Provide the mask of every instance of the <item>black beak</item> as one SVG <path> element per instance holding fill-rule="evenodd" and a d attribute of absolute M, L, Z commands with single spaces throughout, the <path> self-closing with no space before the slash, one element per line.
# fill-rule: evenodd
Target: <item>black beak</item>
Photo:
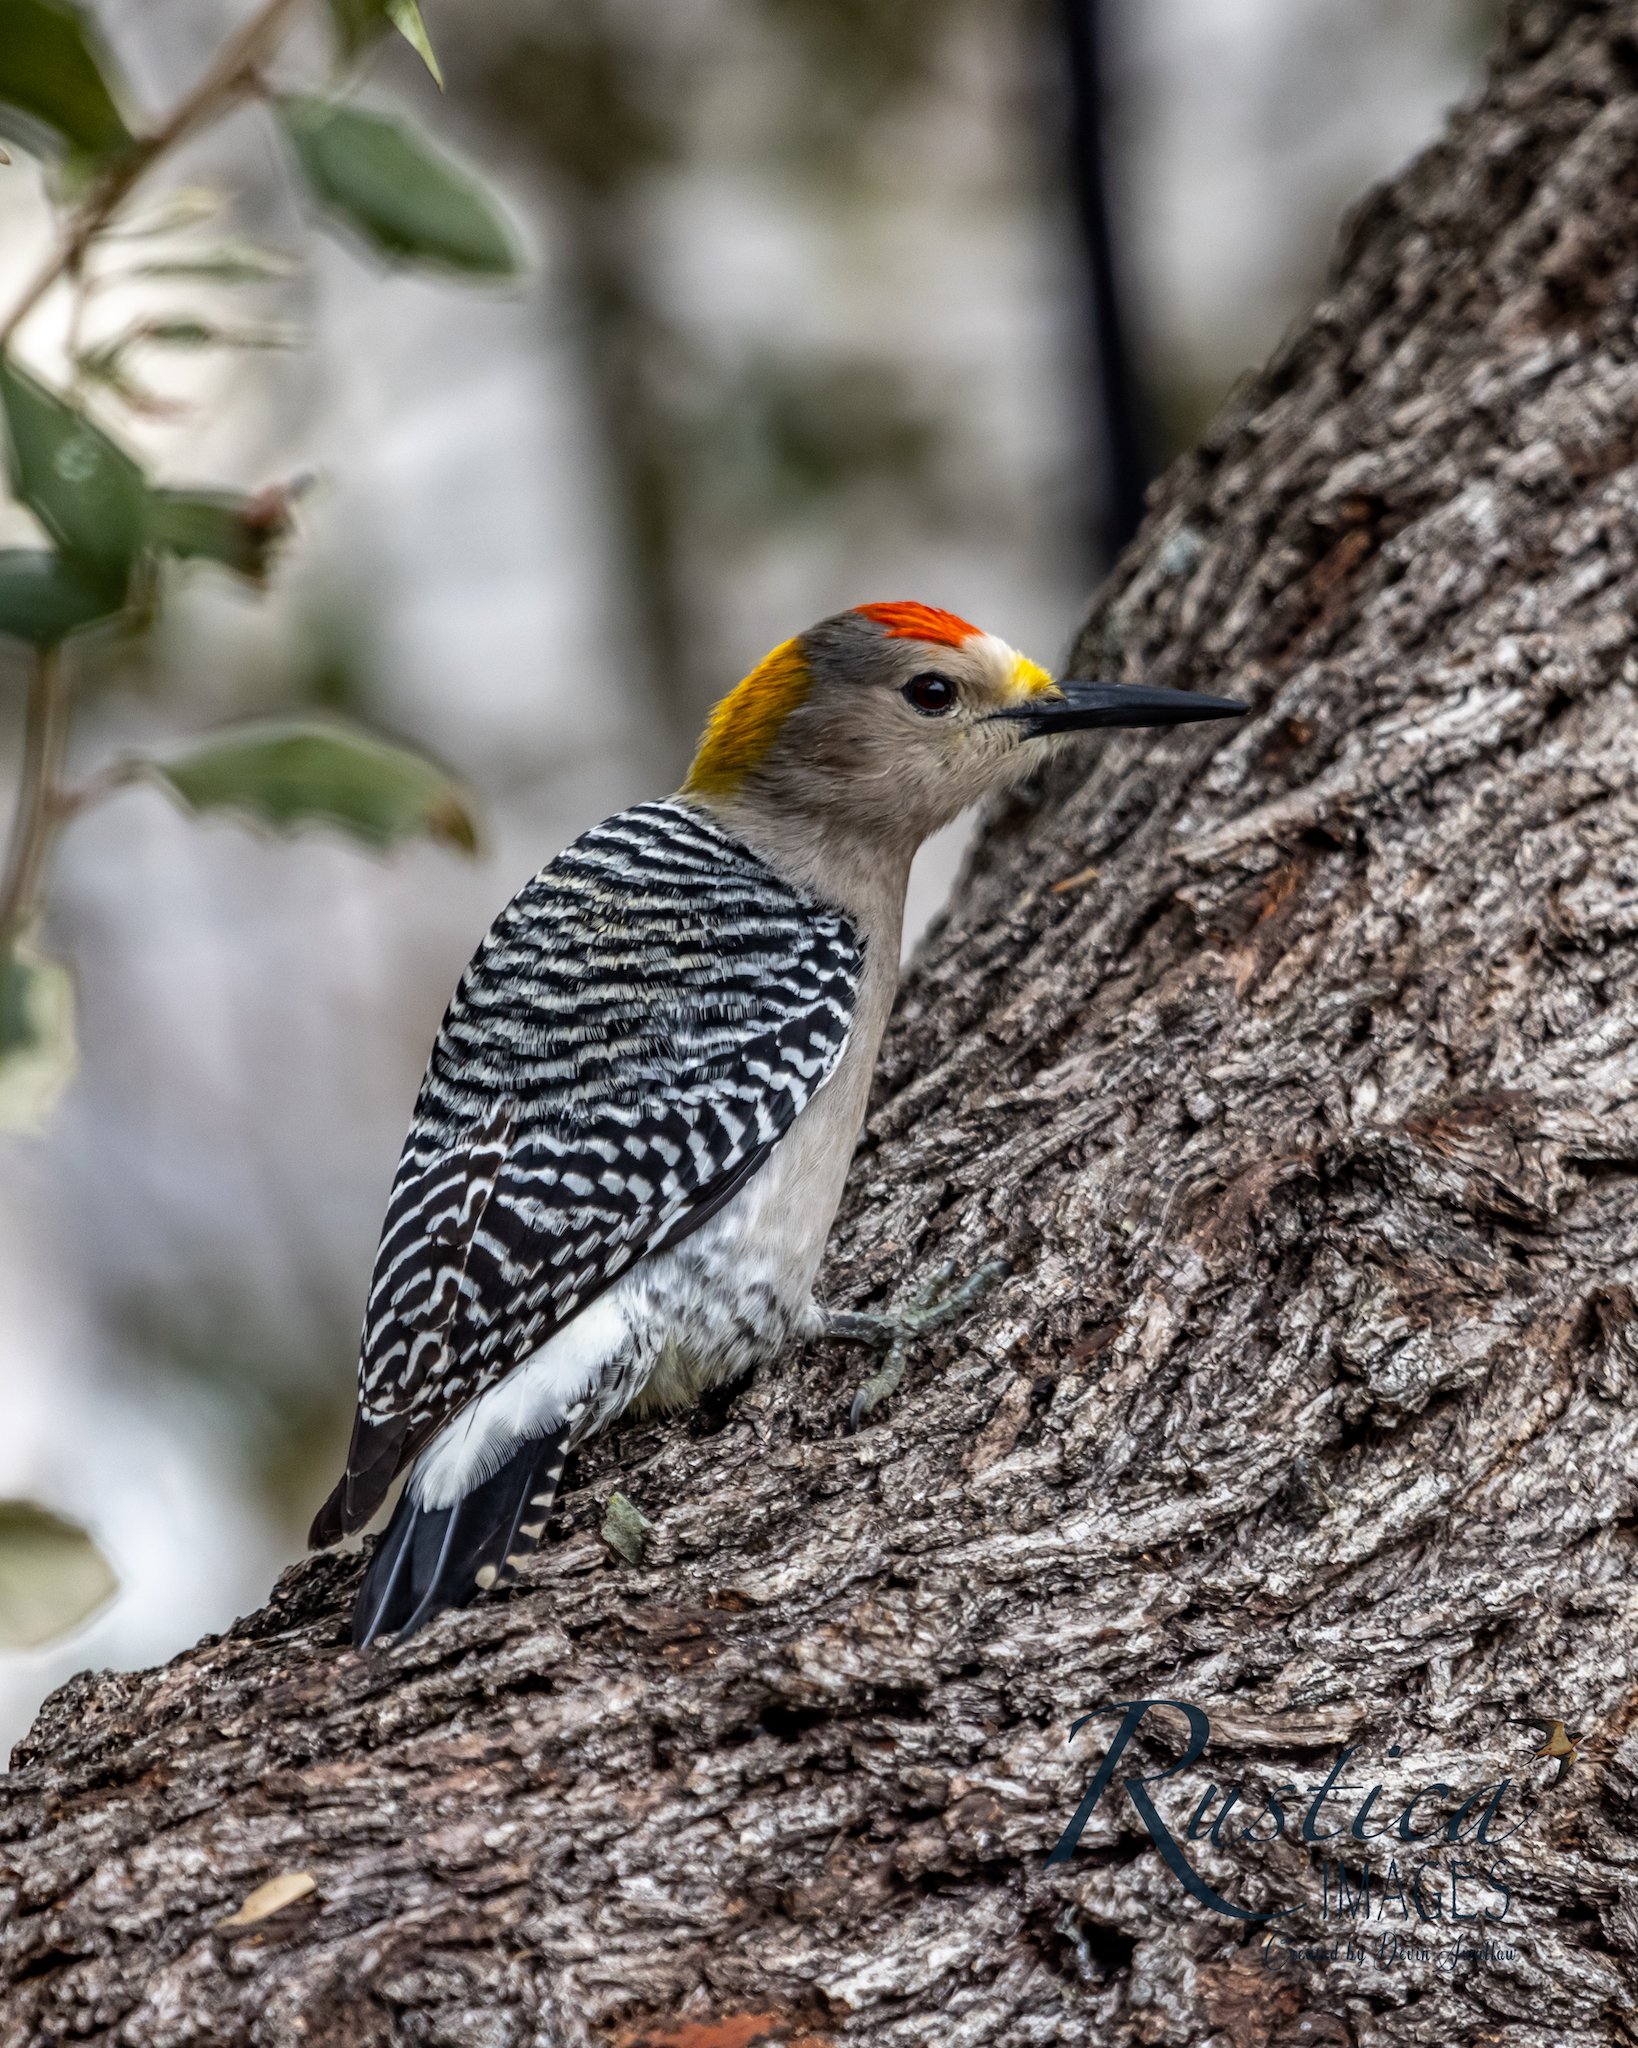
<path fill-rule="evenodd" d="M 1152 727 L 1245 715 L 1249 707 L 1233 700 L 1142 684 L 1119 684 L 1068 679 L 1056 683 L 1057 698 L 1039 698 L 991 715 L 1024 724 L 1026 737 L 1032 738 L 1091 728 Z"/>

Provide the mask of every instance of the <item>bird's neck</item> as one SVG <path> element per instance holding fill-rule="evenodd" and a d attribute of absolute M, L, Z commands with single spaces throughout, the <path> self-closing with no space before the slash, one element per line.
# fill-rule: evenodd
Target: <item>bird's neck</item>
<path fill-rule="evenodd" d="M 696 805 L 766 862 L 781 877 L 814 896 L 846 910 L 877 956 L 898 959 L 913 843 L 865 839 L 803 813 L 770 813 L 765 807 L 728 797 L 710 801 L 688 791 L 679 799 Z"/>

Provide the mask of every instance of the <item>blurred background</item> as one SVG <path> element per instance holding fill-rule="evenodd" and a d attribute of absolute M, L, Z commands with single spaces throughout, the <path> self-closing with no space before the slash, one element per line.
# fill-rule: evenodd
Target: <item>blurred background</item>
<path fill-rule="evenodd" d="M 381 1211 L 429 1041 L 456 975 L 501 901 L 586 824 L 678 781 L 704 707 L 778 639 L 845 604 L 913 596 L 963 612 L 1051 663 L 1157 470 L 1317 292 L 1340 212 L 1428 139 L 1477 78 L 1496 9 L 1477 0 L 743 0 L 423 0 L 448 92 L 395 40 L 371 57 L 363 95 L 408 107 L 501 192 L 530 258 L 523 284 L 473 290 L 383 269 L 304 219 L 265 112 L 242 111 L 161 169 L 144 204 L 182 186 L 228 193 L 226 227 L 295 257 L 289 277 L 255 288 L 269 348 L 184 352 L 150 366 L 152 406 L 122 426 L 160 473 L 250 487 L 312 471 L 296 534 L 265 597 L 208 572 L 177 578 L 141 645 L 69 651 L 81 697 L 70 757 L 76 772 L 240 713 L 311 707 L 358 713 L 445 761 L 472 791 L 483 837 L 477 859 L 417 843 L 384 862 L 323 831 L 283 842 L 184 816 L 153 788 L 131 788 L 71 825 L 54 866 L 46 934 L 77 985 L 79 1068 L 38 1133 L 0 1137 L 0 1497 L 31 1498 L 94 1530 L 119 1590 L 70 1638 L 0 1655 L 0 1755 L 73 1669 L 154 1662 L 261 1602 L 338 1469 L 350 1415 L 357 1323 Z M 149 120 L 196 77 L 245 7 L 222 0 L 99 0 L 99 25 Z M 17 149 L 0 173 L 0 308 L 13 300 L 52 237 L 40 164 Z M 9 804 L 20 744 L 21 662 L 0 643 L 0 788 Z M 918 871 L 912 921 L 932 915 L 960 864 L 960 830 L 931 846 Z M 299 29 L 279 74 L 322 70 L 323 45 Z"/>

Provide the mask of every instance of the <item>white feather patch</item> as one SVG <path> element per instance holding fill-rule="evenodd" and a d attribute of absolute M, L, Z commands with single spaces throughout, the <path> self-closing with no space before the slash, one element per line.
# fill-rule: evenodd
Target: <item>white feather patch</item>
<path fill-rule="evenodd" d="M 504 1379 L 468 1405 L 430 1444 L 418 1459 L 411 1482 L 419 1506 L 432 1509 L 446 1508 L 493 1474 L 520 1441 L 549 1434 L 565 1417 L 571 1406 L 584 1395 L 630 1337 L 630 1324 L 615 1292 L 600 1297 Z"/>

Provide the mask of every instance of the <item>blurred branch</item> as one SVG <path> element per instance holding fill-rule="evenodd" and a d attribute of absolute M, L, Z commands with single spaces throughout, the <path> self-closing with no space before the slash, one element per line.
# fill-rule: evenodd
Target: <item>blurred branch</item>
<path fill-rule="evenodd" d="M 66 822 L 118 792 L 142 780 L 145 772 L 145 763 L 136 755 L 120 755 L 78 784 L 59 787 L 53 806 L 59 822 Z"/>
<path fill-rule="evenodd" d="M 1060 0 L 1068 62 L 1070 181 L 1082 236 L 1097 382 L 1097 411 L 1103 458 L 1102 540 L 1107 562 L 1112 562 L 1136 532 L 1144 512 L 1144 491 L 1155 471 L 1146 397 L 1133 366 L 1111 218 L 1105 140 L 1104 22 L 1107 0 Z"/>
<path fill-rule="evenodd" d="M 97 184 L 68 227 L 61 241 L 0 326 L 0 348 L 9 342 L 16 329 L 60 278 L 77 272 L 91 241 L 114 215 L 146 172 L 191 132 L 235 100 L 257 90 L 257 70 L 301 0 L 266 0 L 258 12 L 225 44 L 212 66 L 155 131 L 123 155 Z"/>
<path fill-rule="evenodd" d="M 61 801 L 60 780 L 68 723 L 68 692 L 61 646 L 48 646 L 35 650 L 26 716 L 24 748 L 18 803 L 0 885 L 0 955 L 7 951 L 30 920 L 52 840 L 65 814 Z"/>

